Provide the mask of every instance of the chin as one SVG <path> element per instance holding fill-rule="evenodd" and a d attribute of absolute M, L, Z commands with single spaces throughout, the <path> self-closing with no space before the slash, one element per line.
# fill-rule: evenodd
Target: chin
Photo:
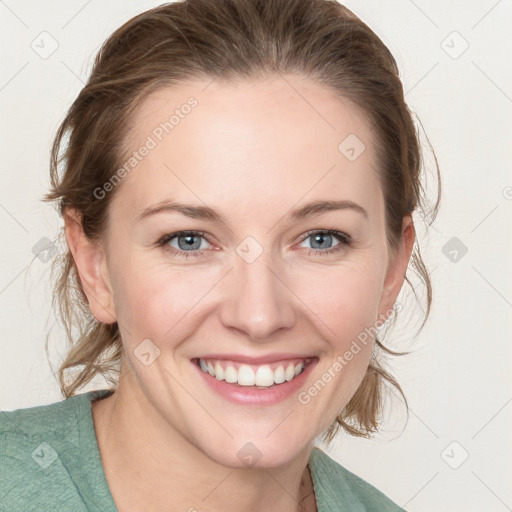
<path fill-rule="evenodd" d="M 306 450 L 314 446 L 314 442 L 304 436 L 298 436 L 296 430 L 292 436 L 289 432 L 269 434 L 267 428 L 264 433 L 255 433 L 251 435 L 235 435 L 228 440 L 225 436 L 222 442 L 212 442 L 206 446 L 198 446 L 200 450 L 212 460 L 227 467 L 236 468 L 275 468 L 287 465 L 302 454 Z"/>

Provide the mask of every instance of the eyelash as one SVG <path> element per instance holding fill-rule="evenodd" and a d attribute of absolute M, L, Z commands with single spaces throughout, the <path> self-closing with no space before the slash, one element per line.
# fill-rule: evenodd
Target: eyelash
<path fill-rule="evenodd" d="M 338 239 L 340 243 L 333 247 L 327 250 L 313 249 L 309 249 L 307 255 L 329 255 L 352 246 L 352 240 L 350 236 L 344 233 L 334 230 L 313 230 L 306 233 L 300 241 L 300 243 L 312 236 L 318 234 L 333 236 Z M 171 247 L 167 244 L 173 239 L 183 236 L 197 236 L 205 238 L 208 242 L 204 232 L 196 231 L 181 231 L 164 235 L 157 243 L 160 246 L 165 250 L 171 252 L 173 255 L 186 258 L 190 256 L 199 257 L 204 255 L 204 251 L 199 250 L 189 251 L 178 250 Z"/>

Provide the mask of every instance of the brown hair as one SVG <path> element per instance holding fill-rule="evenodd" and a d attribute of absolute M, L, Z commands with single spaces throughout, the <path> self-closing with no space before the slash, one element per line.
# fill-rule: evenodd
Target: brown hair
<path fill-rule="evenodd" d="M 44 201 L 57 201 L 60 215 L 69 207 L 78 210 L 85 236 L 94 241 L 100 241 L 105 232 L 108 208 L 113 192 L 101 200 L 95 198 L 94 189 L 110 180 L 123 160 L 123 148 L 131 115 L 142 100 L 155 90 L 192 79 L 217 78 L 227 80 L 262 77 L 285 72 L 301 74 L 331 88 L 370 119 L 376 132 L 381 182 L 385 199 L 386 230 L 389 249 L 395 250 L 400 240 L 403 217 L 420 207 L 423 212 L 426 199 L 420 180 L 422 165 L 419 133 L 406 103 L 397 65 L 389 50 L 372 30 L 347 8 L 332 0 L 188 0 L 162 5 L 136 16 L 117 29 L 102 46 L 95 60 L 89 80 L 71 106 L 56 135 L 51 153 L 51 188 Z M 122 350 L 118 324 L 101 324 L 91 315 L 70 250 L 66 249 L 54 262 L 52 270 L 57 273 L 53 303 L 64 325 L 70 348 L 58 371 L 62 394 L 68 398 L 99 373 L 115 386 Z M 387 348 L 377 339 L 368 369 L 355 394 L 327 431 L 323 439 L 329 443 L 341 427 L 352 435 L 368 437 L 378 430 L 383 404 L 384 384 L 391 384 L 405 397 L 399 384 L 382 366 L 383 354 L 403 355 Z M 432 297 L 431 283 L 416 240 L 410 262 L 427 291 L 427 306 L 422 328 L 429 314 Z M 428 215 L 431 224 L 437 213 L 440 197 L 439 167 L 435 161 L 438 180 L 438 199 Z M 66 382 L 65 373 L 69 370 L 78 370 L 70 383 Z M 411 282 L 406 275 L 405 280 L 418 297 Z M 66 135 L 68 140 L 61 155 Z"/>

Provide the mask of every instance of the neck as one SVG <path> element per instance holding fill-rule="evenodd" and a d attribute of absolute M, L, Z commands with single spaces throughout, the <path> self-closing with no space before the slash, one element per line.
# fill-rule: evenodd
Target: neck
<path fill-rule="evenodd" d="M 308 512 L 317 510 L 311 477 L 307 464 L 312 449 L 312 445 L 303 450 L 297 458 L 283 466 L 272 468 L 239 468 L 227 467 L 210 458 L 165 421 L 147 399 L 130 372 L 121 379 L 115 394 L 92 404 L 92 411 L 101 458 L 109 488 L 119 511 L 126 512 L 133 510 L 168 510 L 171 503 L 173 510 L 189 511 L 212 510 L 250 510 L 254 512 L 277 510 L 284 512 Z"/>

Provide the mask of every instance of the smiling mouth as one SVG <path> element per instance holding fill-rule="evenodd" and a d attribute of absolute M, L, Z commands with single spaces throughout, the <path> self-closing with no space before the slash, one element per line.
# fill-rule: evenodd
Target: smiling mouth
<path fill-rule="evenodd" d="M 292 380 L 304 372 L 305 369 L 315 358 L 295 359 L 275 362 L 267 364 L 255 365 L 244 364 L 239 362 L 217 359 L 209 359 L 197 358 L 193 360 L 201 369 L 205 373 L 218 380 L 239 386 L 259 388 L 263 389 L 278 385 Z"/>

